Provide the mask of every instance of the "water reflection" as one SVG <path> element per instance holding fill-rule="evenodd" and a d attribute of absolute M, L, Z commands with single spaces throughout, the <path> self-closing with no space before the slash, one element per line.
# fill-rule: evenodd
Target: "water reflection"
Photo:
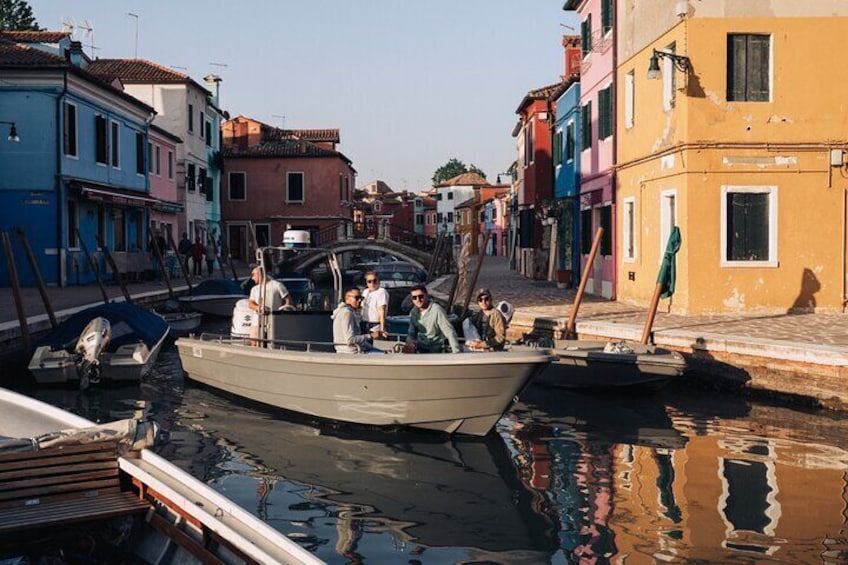
<path fill-rule="evenodd" d="M 317 425 L 185 383 L 175 349 L 164 349 L 154 373 L 139 386 L 94 389 L 84 392 L 51 388 L 27 388 L 23 391 L 97 421 L 148 415 L 166 432 L 158 451 L 331 563 L 502 563 L 506 564 L 761 563 L 848 563 L 848 427 L 843 415 L 800 410 L 687 389 L 665 391 L 654 396 L 593 396 L 532 387 L 486 439 L 453 438 L 413 432 L 381 433 L 356 427 Z"/>

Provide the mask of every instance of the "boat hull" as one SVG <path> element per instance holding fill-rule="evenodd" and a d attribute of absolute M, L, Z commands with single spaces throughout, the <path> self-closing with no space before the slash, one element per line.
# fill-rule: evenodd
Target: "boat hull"
<path fill-rule="evenodd" d="M 138 343 L 123 345 L 113 352 L 104 352 L 101 356 L 101 379 L 117 382 L 129 382 L 138 381 L 150 372 L 157 359 L 162 346 L 168 335 L 167 331 L 151 350 L 143 343 Z M 38 384 L 59 384 L 78 381 L 79 378 L 72 354 L 65 350 L 53 350 L 48 346 L 41 346 L 36 349 L 29 363 L 28 368 Z"/>
<path fill-rule="evenodd" d="M 584 341 L 561 341 L 557 342 L 555 352 L 558 358 L 536 376 L 535 383 L 566 388 L 578 389 L 625 388 L 659 389 L 684 373 L 686 366 L 685 360 L 680 353 L 651 346 L 627 343 L 633 349 L 633 353 L 610 353 L 603 350 L 607 342 Z"/>
<path fill-rule="evenodd" d="M 378 426 L 408 426 L 438 431 L 482 436 L 488 433 L 533 376 L 554 358 L 545 350 L 503 353 L 411 355 L 365 355 L 294 351 L 258 348 L 230 342 L 183 338 L 176 342 L 184 369 L 191 379 L 245 398 L 287 410 L 326 419 Z"/>

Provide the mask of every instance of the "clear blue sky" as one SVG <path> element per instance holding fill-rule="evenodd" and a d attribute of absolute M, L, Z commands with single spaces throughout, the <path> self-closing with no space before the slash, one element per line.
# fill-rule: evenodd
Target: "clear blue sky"
<path fill-rule="evenodd" d="M 134 56 L 136 19 L 126 13 L 138 14 L 138 56 L 188 73 L 200 83 L 209 72 L 221 75 L 221 106 L 233 116 L 242 114 L 271 124 L 291 128 L 340 128 L 340 150 L 350 158 L 358 172 L 358 186 L 379 178 L 397 190 L 407 188 L 415 192 L 429 187 L 433 172 L 452 156 L 480 167 L 492 182 L 516 157 L 511 131 L 516 121 L 515 110 L 526 92 L 557 81 L 563 70 L 561 34 L 575 32 L 559 24 L 575 25 L 574 16 L 562 11 L 563 0 L 272 0 L 237 2 L 218 0 L 28 0 L 40 27 L 60 30 L 62 18 L 91 23 L 98 58 L 130 58 Z M 79 29 L 76 36 L 91 55 L 90 40 Z"/>

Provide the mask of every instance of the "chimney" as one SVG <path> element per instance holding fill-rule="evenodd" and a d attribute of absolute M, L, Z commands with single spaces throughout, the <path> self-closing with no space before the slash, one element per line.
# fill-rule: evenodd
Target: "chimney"
<path fill-rule="evenodd" d="M 572 76 L 579 77 L 580 73 L 580 68 L 582 60 L 581 36 L 567 36 L 563 35 L 562 42 L 564 50 L 564 74 L 562 78 L 566 80 Z"/>
<path fill-rule="evenodd" d="M 66 51 L 66 58 L 71 65 L 78 68 L 83 68 L 87 62 L 87 59 L 83 52 L 82 43 L 79 41 L 72 41 L 69 48 Z"/>

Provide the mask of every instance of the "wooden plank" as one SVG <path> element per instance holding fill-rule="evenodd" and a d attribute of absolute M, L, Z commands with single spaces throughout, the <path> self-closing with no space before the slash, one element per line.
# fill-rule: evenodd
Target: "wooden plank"
<path fill-rule="evenodd" d="M 91 500 L 86 499 L 64 504 L 45 504 L 13 510 L 0 511 L 0 532 L 4 533 L 38 527 L 43 527 L 111 518 L 129 514 L 135 514 L 147 512 L 150 507 L 148 502 L 140 500 L 131 493 L 117 493 L 108 497 Z"/>
<path fill-rule="evenodd" d="M 90 480 L 82 482 L 67 483 L 56 485 L 40 485 L 35 487 L 18 490 L 0 494 L 0 500 L 6 500 L 35 497 L 44 498 L 54 494 L 59 494 L 67 492 L 95 491 L 101 487 L 118 486 L 118 482 L 108 483 L 97 480 Z"/>
<path fill-rule="evenodd" d="M 35 460 L 52 457 L 73 454 L 100 452 L 110 452 L 116 456 L 117 454 L 117 444 L 113 441 L 108 441 L 104 442 L 93 442 L 93 443 L 55 447 L 33 451 L 19 452 L 0 454 L 0 465 L 4 465 L 5 463 L 20 460 Z"/>
<path fill-rule="evenodd" d="M 19 508 L 30 504 L 34 501 L 38 501 L 38 503 L 48 503 L 52 504 L 67 501 L 78 501 L 87 497 L 92 498 L 99 498 L 123 492 L 118 484 L 110 487 L 86 491 L 69 491 L 42 497 L 36 495 L 3 501 L 0 501 L 0 513 L 5 509 Z M 133 494 L 135 498 L 139 497 Z"/>
<path fill-rule="evenodd" d="M 111 459 L 94 461 L 67 465 L 63 464 L 59 464 L 44 468 L 40 467 L 16 470 L 11 472 L 6 472 L 0 471 L 0 491 L 7 490 L 13 488 L 18 484 L 28 479 L 43 479 L 48 480 L 52 477 L 59 476 L 74 476 L 92 471 L 112 471 L 117 478 L 119 471 L 119 467 L 116 459 Z"/>

